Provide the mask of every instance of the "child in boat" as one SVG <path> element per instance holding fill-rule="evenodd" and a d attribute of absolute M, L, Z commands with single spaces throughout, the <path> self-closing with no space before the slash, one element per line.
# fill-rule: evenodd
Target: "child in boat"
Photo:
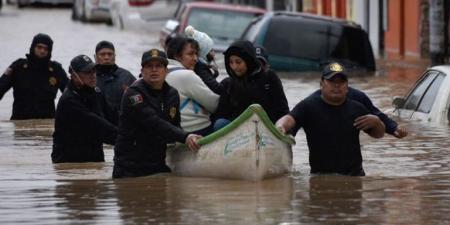
<path fill-rule="evenodd" d="M 216 115 L 215 130 L 219 129 L 240 115 L 246 108 L 252 104 L 260 104 L 264 109 L 273 123 L 274 123 L 289 111 L 288 103 L 283 89 L 281 81 L 273 71 L 269 70 L 263 70 L 259 61 L 256 56 L 256 50 L 253 44 L 248 41 L 236 41 L 224 52 L 225 58 L 225 66 L 229 77 L 224 79 L 221 83 L 224 91 L 220 98 Z"/>

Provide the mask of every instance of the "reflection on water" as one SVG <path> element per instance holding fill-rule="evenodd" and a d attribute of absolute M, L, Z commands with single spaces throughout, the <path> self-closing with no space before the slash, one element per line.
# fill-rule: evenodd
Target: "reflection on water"
<path fill-rule="evenodd" d="M 149 177 L 115 180 L 111 179 L 113 153 L 110 146 L 105 147 L 105 163 L 74 163 L 53 165 L 50 158 L 54 120 L 8 121 L 6 116 L 0 122 L 0 198 L 0 224 L 182 224 L 450 224 L 450 156 L 449 142 L 450 126 L 443 124 L 433 124 L 396 120 L 411 131 L 407 138 L 399 140 L 389 136 L 377 141 L 361 133 L 361 139 L 366 177 L 324 176 L 309 176 L 307 141 L 302 130 L 296 137 L 297 144 L 294 148 L 294 172 L 283 177 L 258 182 L 180 177 L 164 174 Z M 382 70 L 378 76 L 351 77 L 350 84 L 365 91 L 381 109 L 389 109 L 392 95 L 404 95 L 417 76 L 416 68 L 408 68 L 397 75 L 390 70 Z M 317 73 L 300 77 L 292 74 L 281 74 L 291 108 L 299 101 L 319 87 Z M 10 108 L 1 108 L 0 115 L 8 114 Z"/>

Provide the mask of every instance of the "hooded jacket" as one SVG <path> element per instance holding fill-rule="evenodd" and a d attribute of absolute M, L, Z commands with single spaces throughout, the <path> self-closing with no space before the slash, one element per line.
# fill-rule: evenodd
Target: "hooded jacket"
<path fill-rule="evenodd" d="M 186 68 L 179 62 L 170 58 L 168 68 L 169 72 L 166 78 L 166 82 L 177 90 L 180 96 L 181 127 L 185 130 L 191 132 L 198 131 L 211 125 L 210 115 L 216 111 L 219 100 L 219 96 L 212 91 L 207 86 L 195 72 Z"/>
<path fill-rule="evenodd" d="M 56 97 L 58 89 L 63 93 L 68 81 L 67 75 L 60 63 L 50 60 L 53 42 L 48 35 L 42 34 L 38 34 L 34 38 L 30 48 L 30 53 L 26 55 L 26 58 L 21 58 L 12 63 L 6 71 L 0 78 L 0 100 L 11 87 L 14 89 L 13 95 L 14 99 L 11 120 L 33 119 L 53 118 L 55 113 L 55 105 L 54 101 Z M 34 49 L 39 42 L 47 45 L 49 52 L 47 57 L 43 58 L 37 58 L 34 53 Z"/>
<path fill-rule="evenodd" d="M 271 71 L 263 71 L 256 57 L 256 50 L 252 43 L 247 41 L 236 41 L 224 52 L 226 69 L 229 77 L 224 79 L 221 83 L 224 91 L 220 98 L 219 104 L 216 116 L 218 118 L 224 118 L 229 120 L 233 120 L 237 117 L 249 106 L 256 103 L 261 105 L 267 113 L 273 123 L 289 112 L 288 103 L 282 85 L 281 81 L 276 74 Z M 231 55 L 238 56 L 244 60 L 247 66 L 247 72 L 243 77 L 238 77 L 231 68 L 229 64 Z"/>

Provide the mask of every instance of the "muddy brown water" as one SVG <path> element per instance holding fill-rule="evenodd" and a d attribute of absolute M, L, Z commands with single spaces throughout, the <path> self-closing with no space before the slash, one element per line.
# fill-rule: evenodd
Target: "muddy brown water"
<path fill-rule="evenodd" d="M 293 171 L 283 177 L 256 182 L 202 178 L 178 177 L 168 174 L 137 178 L 116 180 L 111 179 L 113 151 L 111 146 L 105 146 L 106 163 L 52 164 L 50 157 L 52 141 L 53 120 L 9 121 L 12 99 L 11 90 L 0 103 L 0 224 L 286 224 L 450 224 L 450 143 L 449 138 L 450 126 L 446 124 L 432 124 L 394 119 L 409 129 L 411 135 L 401 140 L 389 136 L 376 140 L 361 133 L 362 152 L 367 177 L 314 176 L 309 175 L 308 151 L 304 134 L 301 130 L 296 137 L 297 143 L 294 147 Z M 13 60 L 27 52 L 33 35 L 45 31 L 55 39 L 53 56 L 66 68 L 71 58 L 78 54 L 92 55 L 95 44 L 102 39 L 110 40 L 116 44 L 119 64 L 138 75 L 140 56 L 144 50 L 157 46 L 157 35 L 149 36 L 138 33 L 120 32 L 104 25 L 75 23 L 70 20 L 70 9 L 32 9 L 18 10 L 6 5 L 0 14 L 0 50 L 0 71 L 4 70 Z M 351 77 L 350 82 L 351 86 L 364 90 L 383 111 L 389 109 L 392 96 L 404 94 L 425 67 L 416 64 L 406 65 L 389 62 L 379 62 L 379 71 L 373 76 Z M 280 74 L 291 107 L 319 87 L 317 74 Z"/>

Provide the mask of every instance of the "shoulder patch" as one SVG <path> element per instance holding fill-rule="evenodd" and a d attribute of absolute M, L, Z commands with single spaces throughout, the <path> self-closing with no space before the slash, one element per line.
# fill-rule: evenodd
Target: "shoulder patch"
<path fill-rule="evenodd" d="M 4 75 L 8 75 L 6 76 L 12 75 L 13 71 L 13 69 L 9 67 L 8 67 L 3 74 Z"/>
<path fill-rule="evenodd" d="M 169 114 L 172 120 L 173 119 L 174 119 L 177 113 L 177 108 L 175 107 L 171 107 L 169 113 Z"/>
<path fill-rule="evenodd" d="M 52 76 L 52 77 L 49 78 L 49 83 L 51 86 L 55 86 L 57 83 L 57 79 L 56 78 Z"/>
<path fill-rule="evenodd" d="M 143 98 L 142 95 L 138 94 L 134 95 L 133 95 L 129 97 L 130 100 L 132 105 L 134 106 L 135 105 L 139 104 L 143 102 Z"/>

